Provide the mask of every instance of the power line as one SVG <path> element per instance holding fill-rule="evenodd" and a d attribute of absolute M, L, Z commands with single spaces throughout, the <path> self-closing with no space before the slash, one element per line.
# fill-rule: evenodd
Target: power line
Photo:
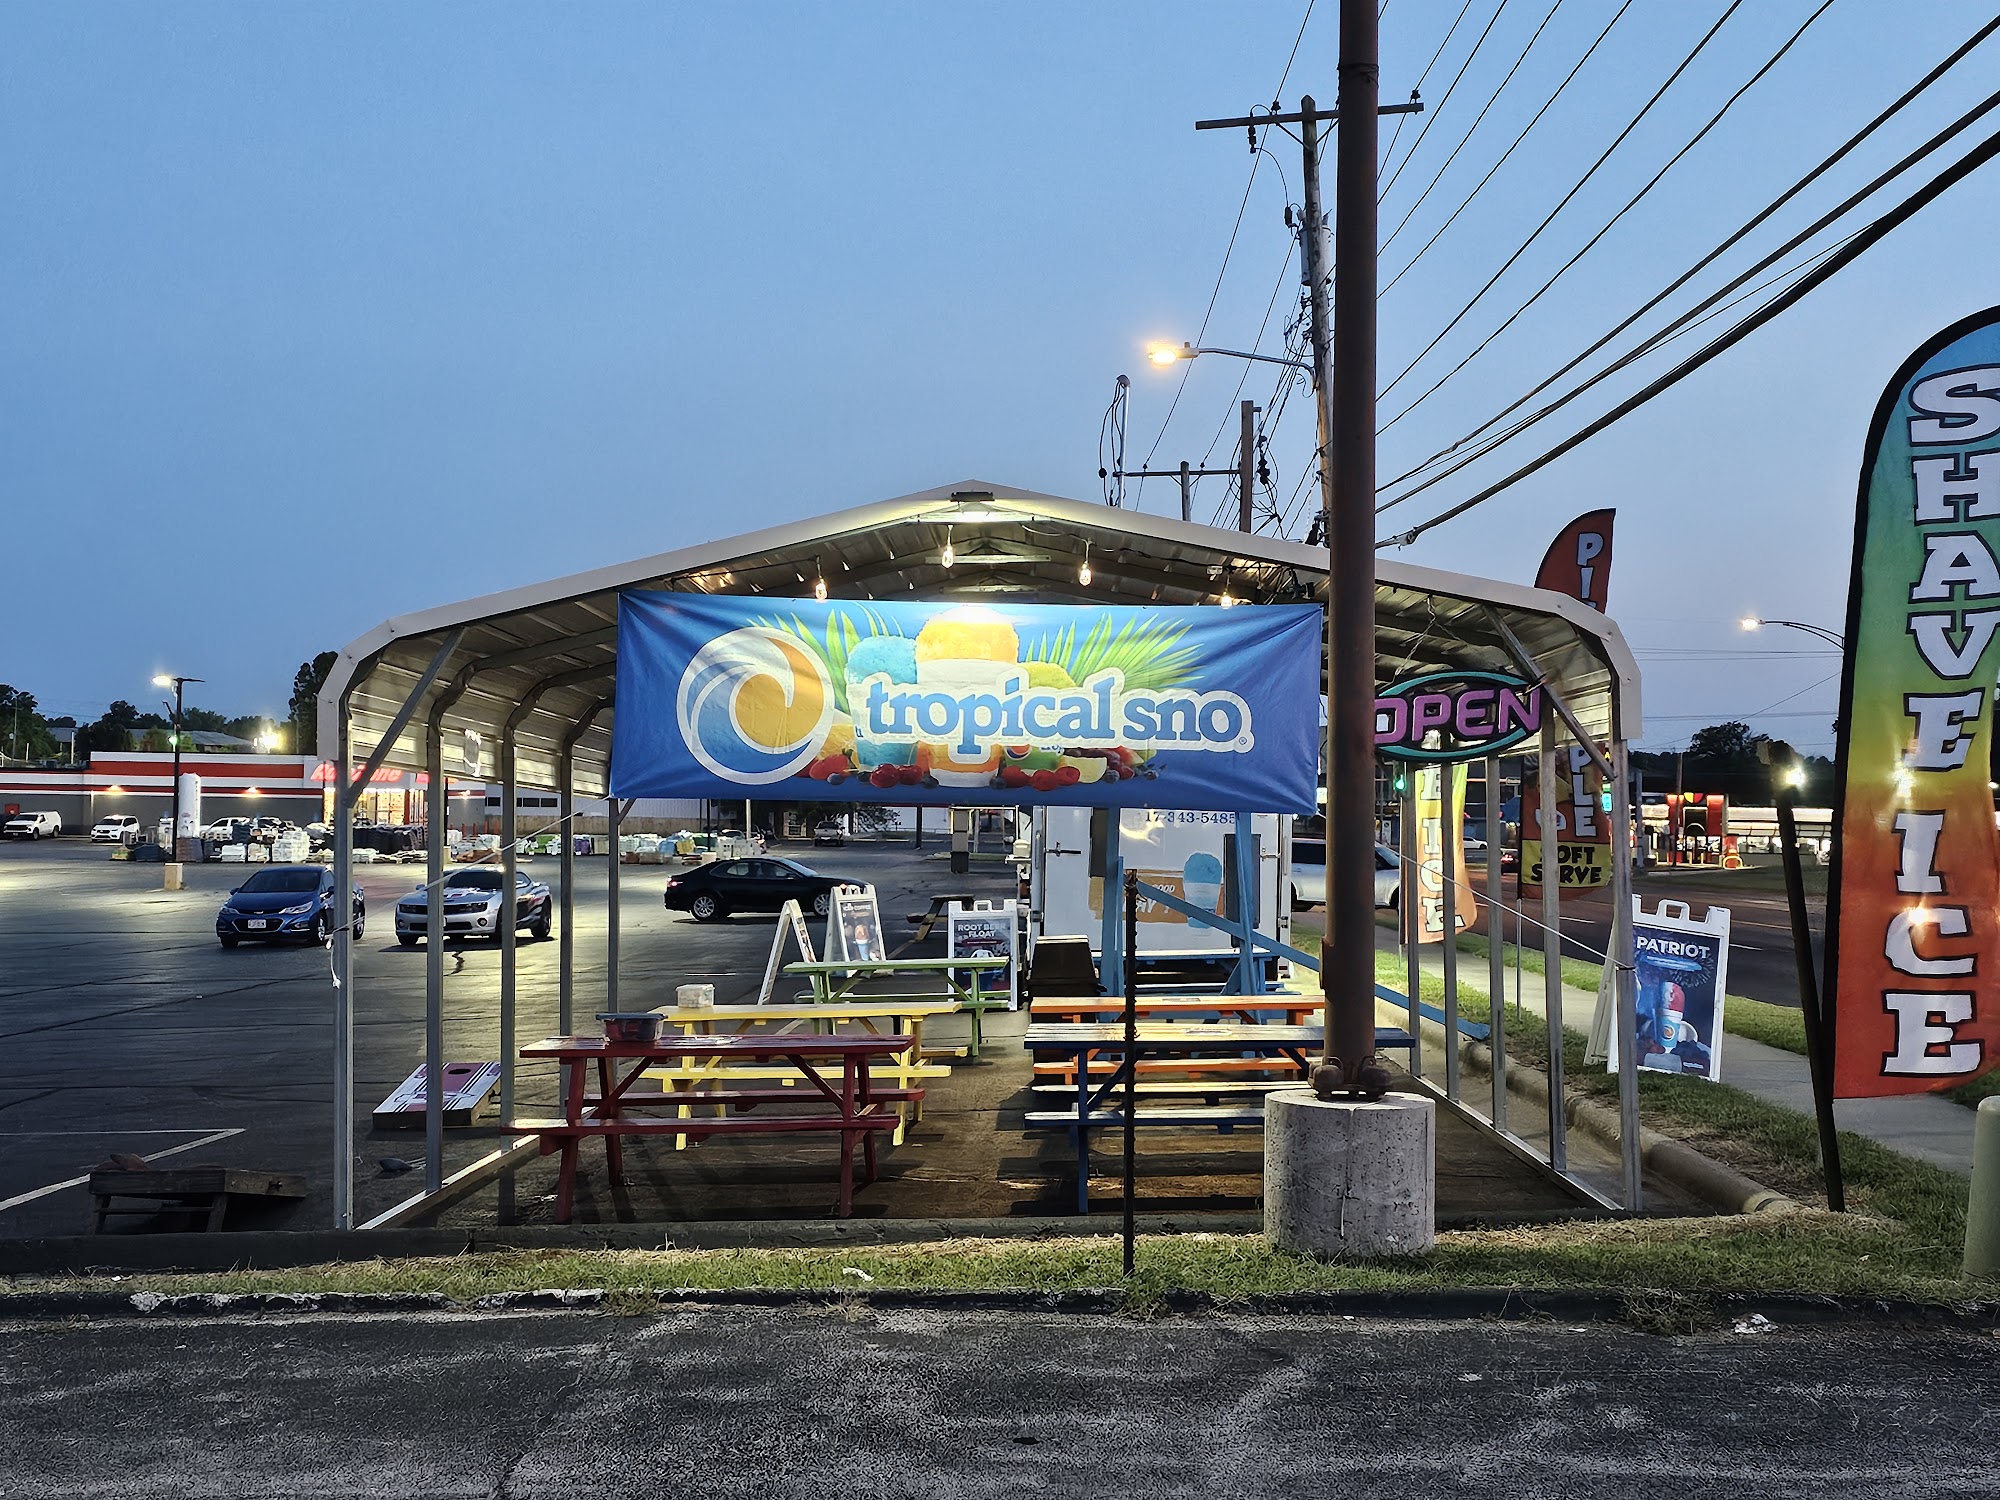
<path fill-rule="evenodd" d="M 2000 154 L 2000 133 L 1993 134 L 1906 199 L 1859 231 L 1851 240 L 1787 290 L 1737 323 L 1722 335 L 1575 434 L 1510 475 L 1400 535 L 1385 539 L 1382 545 L 1407 545 L 1424 533 L 1492 498 L 1570 451 L 1696 371 L 1809 294 L 1938 197 Z"/>
<path fill-rule="evenodd" d="M 1662 290 L 1580 354 L 1474 430 L 1397 477 L 1390 486 L 1414 477 L 1486 432 L 1583 363 L 1738 244 L 1839 163 L 2000 28 L 2000 18 L 1994 18 L 1794 184 Z M 1844 204 L 1834 215 L 1821 219 L 1814 232 L 1975 119 L 1989 104 L 1969 114 Z"/>
<path fill-rule="evenodd" d="M 1460 10 L 1424 69 L 1412 91 L 1413 102 L 1419 95 L 1422 87 L 1470 8 L 1472 0 L 1464 0 Z M 1383 166 L 1378 166 L 1378 181 L 1387 162 L 1394 157 L 1395 148 L 1407 116 L 1398 114 L 1389 145 L 1383 153 Z"/>
<path fill-rule="evenodd" d="M 1457 157 L 1471 139 L 1506 89 L 1562 5 L 1563 0 L 1553 0 L 1550 8 L 1464 135 L 1418 196 L 1397 226 L 1378 246 L 1378 253 L 1388 248 L 1431 194 Z"/>
<path fill-rule="evenodd" d="M 1413 371 L 1449 334 L 1535 242 L 1561 212 L 1577 195 L 1694 61 L 1741 4 L 1743 0 L 1732 0 L 1722 17 L 1712 26 L 1585 173 L 1528 237 L 1418 355 L 1379 394 L 1385 396 Z"/>
<path fill-rule="evenodd" d="M 1983 116 L 2000 107 L 2000 92 L 1995 92 L 1765 256 L 1625 354 L 1566 393 L 1526 416 L 1377 508 L 1383 511 L 1440 482 L 1559 410 L 1612 375 L 1713 315 L 1706 311 L 1843 216 Z M 1721 253 L 1726 244 L 1554 375 L 1467 436 L 1393 480 L 1385 488 L 1410 480 L 1456 453 L 1601 348 Z M 1769 209 L 1728 242 L 1732 245 L 1768 216 Z M 1840 247 L 1844 240 L 1808 259 L 1807 263 Z M 1859 135 L 1835 154 L 1843 154 L 1861 139 Z M 1773 279 L 1782 280 L 1800 270 L 1800 266 Z M 1773 283 L 1767 282 L 1752 290 L 1751 296 Z M 1746 299 L 1737 297 L 1724 308 Z"/>
<path fill-rule="evenodd" d="M 1501 0 L 1436 106 L 1428 112 L 1416 139 L 1389 179 L 1378 191 L 1378 205 L 1394 187 L 1397 180 L 1421 147 L 1426 136 L 1443 110 L 1506 7 L 1508 0 Z"/>
<path fill-rule="evenodd" d="M 1512 156 L 1536 125 L 1561 96 L 1617 23 L 1631 7 L 1633 0 L 1624 0 L 1620 7 L 1582 56 L 1481 180 L 1464 198 L 1422 248 L 1383 286 L 1379 295 L 1386 294 L 1423 258 Z"/>
<path fill-rule="evenodd" d="M 1824 0 L 1780 47 L 1638 191 L 1599 230 L 1493 331 L 1429 388 L 1377 430 L 1384 431 L 1401 421 L 1471 362 L 1541 299 L 1563 275 L 1589 253 L 1687 154 L 1707 136 L 1745 94 L 1772 71 L 1814 23 L 1831 7 L 1835 0 Z"/>

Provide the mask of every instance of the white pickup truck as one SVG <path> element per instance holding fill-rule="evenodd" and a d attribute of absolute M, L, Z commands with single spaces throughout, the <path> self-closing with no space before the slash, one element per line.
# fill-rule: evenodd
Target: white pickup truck
<path fill-rule="evenodd" d="M 21 812 L 8 819 L 0 831 L 6 838 L 20 838 L 39 839 L 45 837 L 54 838 L 62 833 L 62 820 L 59 813 L 52 811 Z"/>

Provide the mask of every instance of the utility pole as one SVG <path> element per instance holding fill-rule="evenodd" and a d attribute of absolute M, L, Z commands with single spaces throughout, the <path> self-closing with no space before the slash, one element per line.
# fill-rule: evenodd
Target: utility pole
<path fill-rule="evenodd" d="M 1321 983 L 1325 996 L 1324 1057 L 1313 1084 L 1323 1098 L 1344 1090 L 1377 1097 L 1388 1088 L 1389 1074 L 1374 1061 L 1374 612 L 1376 369 L 1376 179 L 1379 114 L 1421 112 L 1421 102 L 1379 108 L 1379 39 L 1376 0 L 1341 0 L 1338 74 L 1334 299 L 1342 313 L 1337 328 L 1332 326 L 1327 288 L 1326 229 L 1320 182 L 1319 112 L 1312 96 L 1303 97 L 1299 111 L 1197 122 L 1196 129 L 1238 129 L 1299 124 L 1304 156 L 1303 248 L 1310 313 L 1321 487 L 1329 547 L 1326 631 L 1328 735 L 1324 792 L 1328 846 L 1327 930 L 1322 945 Z"/>
<path fill-rule="evenodd" d="M 1119 482 L 1121 495 L 1123 480 L 1129 478 L 1173 478 L 1179 481 L 1181 502 L 1181 520 L 1192 521 L 1192 480 L 1203 477 L 1236 476 L 1242 471 L 1240 466 L 1227 469 L 1195 468 L 1183 460 L 1177 469 L 1158 471 L 1142 469 L 1137 471 L 1114 469 L 1108 472 L 1109 477 Z M 1107 477 L 1106 471 L 1100 471 L 1100 477 Z M 1250 530 L 1247 524 L 1241 529 Z M 1244 402 L 1246 407 L 1252 403 Z"/>
<path fill-rule="evenodd" d="M 1239 502 L 1239 529 L 1248 534 L 1254 530 L 1253 506 L 1252 502 L 1256 473 L 1255 450 L 1255 416 L 1258 409 L 1250 399 L 1243 399 L 1240 404 L 1241 429 L 1238 462 Z"/>

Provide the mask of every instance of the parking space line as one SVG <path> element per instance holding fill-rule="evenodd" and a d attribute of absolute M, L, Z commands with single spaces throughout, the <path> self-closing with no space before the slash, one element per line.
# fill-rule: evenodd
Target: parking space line
<path fill-rule="evenodd" d="M 89 1173 L 0 1201 L 0 1212 L 88 1182 Z M 218 1131 L 180 1145 L 142 1156 L 142 1160 L 150 1162 L 244 1133 L 244 1128 L 232 1128 Z M 174 1132 L 132 1132 L 137 1133 L 178 1133 Z"/>

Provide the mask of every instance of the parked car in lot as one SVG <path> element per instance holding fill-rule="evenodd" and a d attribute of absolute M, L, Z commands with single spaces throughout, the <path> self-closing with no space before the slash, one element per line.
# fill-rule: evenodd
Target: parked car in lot
<path fill-rule="evenodd" d="M 228 844 L 249 842 L 253 820 L 247 816 L 217 818 L 203 830 L 201 836 L 206 842 Z"/>
<path fill-rule="evenodd" d="M 845 841 L 844 829 L 841 823 L 835 820 L 820 822 L 815 829 L 813 841 L 815 847 L 842 847 Z"/>
<path fill-rule="evenodd" d="M 442 894 L 445 935 L 498 937 L 503 929 L 504 870 L 495 866 L 457 867 L 444 873 Z M 550 887 L 517 870 L 515 884 L 514 927 L 525 928 L 536 941 L 549 938 L 552 929 L 553 903 Z M 429 893 L 423 884 L 398 901 L 393 922 L 399 944 L 410 948 L 427 934 L 429 918 Z"/>
<path fill-rule="evenodd" d="M 848 877 L 824 875 L 796 861 L 780 858 L 719 859 L 668 879 L 663 902 L 668 909 L 686 911 L 698 921 L 714 921 L 738 911 L 778 912 L 787 900 L 796 900 L 802 908 L 823 916 L 831 909 L 831 891 L 836 885 L 865 883 Z"/>
<path fill-rule="evenodd" d="M 331 870 L 319 866 L 279 865 L 258 870 L 230 894 L 216 916 L 216 933 L 221 946 L 230 950 L 243 941 L 299 940 L 324 943 L 333 931 L 334 882 Z M 352 937 L 362 938 L 365 925 L 365 902 L 360 886 L 354 885 L 351 894 Z"/>
<path fill-rule="evenodd" d="M 1468 836 L 1463 842 L 1468 870 L 1483 870 L 1487 862 L 1488 846 L 1484 840 Z M 1513 870 L 1518 864 L 1518 850 L 1511 846 L 1503 845 L 1500 850 L 1500 865 L 1503 870 Z"/>
<path fill-rule="evenodd" d="M 1323 838 L 1294 838 L 1292 849 L 1292 905 L 1295 910 L 1325 905 L 1327 888 L 1326 845 Z M 1375 846 L 1374 903 L 1377 908 L 1395 909 L 1400 905 L 1401 865 L 1399 854 L 1378 842 Z"/>
<path fill-rule="evenodd" d="M 28 838 L 32 840 L 60 835 L 63 827 L 60 815 L 53 811 L 22 812 L 8 819 L 0 830 L 7 838 Z"/>
<path fill-rule="evenodd" d="M 91 829 L 90 837 L 93 842 L 136 843 L 140 836 L 141 827 L 138 817 L 130 815 L 111 815 L 98 820 Z"/>

